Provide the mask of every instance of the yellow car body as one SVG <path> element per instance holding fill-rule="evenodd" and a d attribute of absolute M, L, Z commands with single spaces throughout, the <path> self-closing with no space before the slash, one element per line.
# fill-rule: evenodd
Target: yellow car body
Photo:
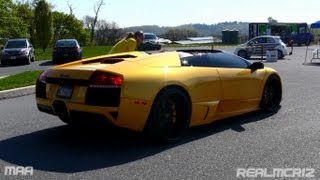
<path fill-rule="evenodd" d="M 282 90 L 280 76 L 276 71 L 270 68 L 259 67 L 252 69 L 252 64 L 239 57 L 225 52 L 216 51 L 208 54 L 220 53 L 222 58 L 226 53 L 233 58 L 239 58 L 249 65 L 245 68 L 219 67 L 189 64 L 184 57 L 187 53 L 187 57 L 200 56 L 209 53 L 165 52 L 153 54 L 147 54 L 143 52 L 131 52 L 101 56 L 52 67 L 41 74 L 36 84 L 36 102 L 40 111 L 56 115 L 68 123 L 70 116 L 74 113 L 85 113 L 98 115 L 104 118 L 114 125 L 136 131 L 141 131 L 145 129 L 157 96 L 161 91 L 164 98 L 166 90 L 171 88 L 172 101 L 178 101 L 174 92 L 181 91 L 176 95 L 184 94 L 182 99 L 185 104 L 189 104 L 188 108 L 178 113 L 189 114 L 183 117 L 188 119 L 185 126 L 189 127 L 212 123 L 217 120 L 257 110 L 262 107 L 261 101 L 278 94 L 277 101 L 263 107 L 270 106 L 272 111 L 280 104 Z M 266 92 L 266 85 L 271 77 L 275 79 L 270 92 Z M 174 117 L 172 121 L 176 121 L 181 116 L 169 113 Z M 179 103 L 173 104 L 174 108 L 179 109 Z M 109 82 L 100 82 L 104 80 Z"/>

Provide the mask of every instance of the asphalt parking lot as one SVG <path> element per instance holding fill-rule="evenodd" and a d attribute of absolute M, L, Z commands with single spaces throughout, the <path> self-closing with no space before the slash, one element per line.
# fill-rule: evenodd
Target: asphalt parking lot
<path fill-rule="evenodd" d="M 320 113 L 319 109 L 320 99 L 318 91 L 320 87 L 320 60 L 304 64 L 306 51 L 306 47 L 295 47 L 292 55 L 276 62 L 265 62 L 265 66 L 272 67 L 280 73 L 283 84 L 283 98 L 280 110 L 276 113 L 267 113 L 255 112 L 225 120 L 202 127 L 192 128 L 184 140 L 176 144 L 165 145 L 153 144 L 142 140 L 139 134 L 118 129 L 94 125 L 90 125 L 84 128 L 71 129 L 60 122 L 58 118 L 39 112 L 36 107 L 34 95 L 30 95 L 11 99 L 0 100 L 0 179 L 41 179 L 48 180 L 55 179 L 173 179 L 249 179 L 247 178 L 236 178 L 238 168 L 265 168 L 270 171 L 274 168 L 311 168 L 315 170 L 314 178 L 295 178 L 299 179 L 320 179 Z M 4 176 L 4 166 L 31 166 L 35 169 L 33 176 Z M 233 47 L 221 47 L 220 49 L 232 52 Z M 310 59 L 313 51 L 308 51 L 307 63 Z"/>

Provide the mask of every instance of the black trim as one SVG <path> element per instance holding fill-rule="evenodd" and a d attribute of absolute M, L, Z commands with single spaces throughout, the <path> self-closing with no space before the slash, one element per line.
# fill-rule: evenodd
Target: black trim
<path fill-rule="evenodd" d="M 89 80 L 76 79 L 72 79 L 58 78 L 47 77 L 46 80 L 47 83 L 55 84 L 64 85 L 69 84 L 67 85 L 71 85 L 88 86 L 89 84 Z"/>
<path fill-rule="evenodd" d="M 119 107 L 120 103 L 120 100 L 121 88 L 88 88 L 88 91 L 87 91 L 85 103 L 89 105 L 96 106 L 116 107 Z"/>

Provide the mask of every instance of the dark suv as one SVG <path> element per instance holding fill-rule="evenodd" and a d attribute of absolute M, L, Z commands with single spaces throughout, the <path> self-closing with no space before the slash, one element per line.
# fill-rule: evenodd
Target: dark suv
<path fill-rule="evenodd" d="M 56 42 L 54 47 L 53 49 L 52 60 L 54 64 L 62 63 L 75 60 L 80 60 L 82 57 L 82 49 L 76 39 L 61 39 Z"/>
<path fill-rule="evenodd" d="M 35 53 L 34 49 L 32 45 L 29 41 L 28 39 L 9 39 L 6 43 L 4 47 L 2 49 L 0 58 L 1 60 L 1 65 L 4 66 L 8 64 L 9 63 L 18 63 L 22 62 L 28 64 L 35 60 Z"/>

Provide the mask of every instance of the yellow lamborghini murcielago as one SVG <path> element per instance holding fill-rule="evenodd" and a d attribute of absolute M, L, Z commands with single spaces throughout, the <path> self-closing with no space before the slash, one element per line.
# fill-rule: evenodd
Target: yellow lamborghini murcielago
<path fill-rule="evenodd" d="M 76 123 L 78 118 L 84 114 L 104 118 L 114 125 L 136 131 L 144 132 L 154 137 L 169 141 L 179 140 L 189 127 L 211 123 L 213 121 L 261 109 L 268 111 L 274 111 L 278 109 L 282 96 L 282 84 L 279 74 L 271 68 L 265 68 L 262 62 L 250 62 L 238 56 L 220 50 L 185 50 L 181 51 L 164 52 L 149 54 L 142 52 L 133 52 L 105 55 L 64 64 L 49 68 L 40 75 L 36 84 L 36 98 L 37 106 L 40 111 L 58 116 L 64 122 L 68 124 Z"/>

